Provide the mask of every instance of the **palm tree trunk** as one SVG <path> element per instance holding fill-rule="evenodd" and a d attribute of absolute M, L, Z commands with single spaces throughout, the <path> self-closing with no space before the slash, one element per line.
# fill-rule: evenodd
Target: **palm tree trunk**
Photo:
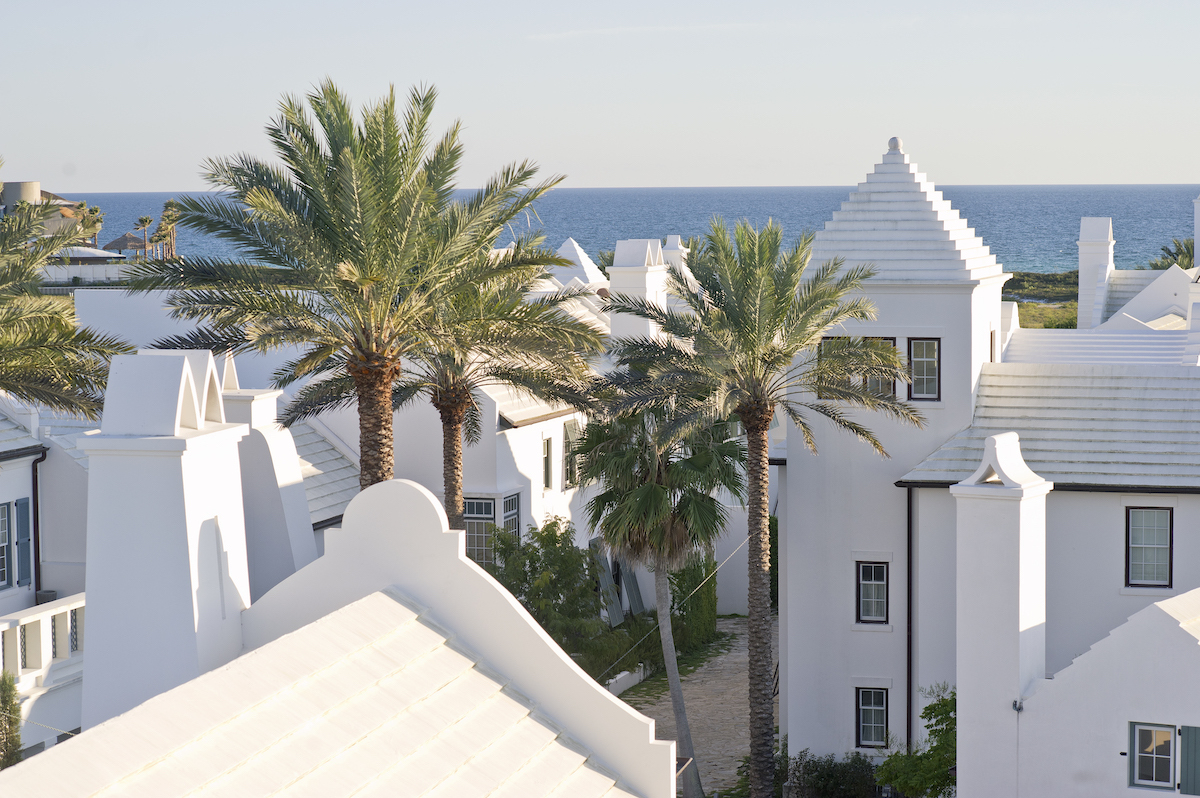
<path fill-rule="evenodd" d="M 772 795 L 774 778 L 774 706 L 772 670 L 773 665 L 770 605 L 770 567 L 768 494 L 769 490 L 768 435 L 773 408 L 755 406 L 738 413 L 747 432 L 748 519 L 749 535 L 748 560 L 748 652 L 750 727 L 750 761 L 749 778 L 751 798 L 768 798 Z"/>
<path fill-rule="evenodd" d="M 392 374 L 390 369 L 382 368 L 361 367 L 349 369 L 355 384 L 358 401 L 360 464 L 360 488 L 365 489 L 374 484 L 394 478 L 394 459 L 393 416 L 391 393 Z"/>
<path fill-rule="evenodd" d="M 443 461 L 444 505 L 450 529 L 457 530 L 464 528 L 463 515 L 464 507 L 463 486 L 463 425 L 467 408 L 463 403 L 452 402 L 437 405 L 441 419 L 443 434 Z"/>
<path fill-rule="evenodd" d="M 676 723 L 677 739 L 677 755 L 694 760 L 682 774 L 683 798 L 703 798 L 704 794 L 697 765 L 694 758 L 694 750 L 683 696 L 671 623 L 671 605 L 670 590 L 667 567 L 659 562 L 655 567 L 655 591 L 660 635 L 671 700 Z"/>

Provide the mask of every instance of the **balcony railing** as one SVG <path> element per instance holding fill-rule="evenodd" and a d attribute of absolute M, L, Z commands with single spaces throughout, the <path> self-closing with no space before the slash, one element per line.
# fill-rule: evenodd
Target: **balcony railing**
<path fill-rule="evenodd" d="M 85 633 L 85 593 L 78 594 L 1 616 L 0 617 L 0 667 L 14 675 L 19 693 L 27 694 L 40 688 L 49 688 L 60 682 L 69 681 L 81 675 Z"/>

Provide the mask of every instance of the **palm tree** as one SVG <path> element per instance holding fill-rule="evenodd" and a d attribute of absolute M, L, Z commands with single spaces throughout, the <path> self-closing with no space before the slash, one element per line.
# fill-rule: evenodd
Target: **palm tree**
<path fill-rule="evenodd" d="M 19 203 L 0 217 L 0 389 L 23 401 L 90 418 L 98 418 L 109 362 L 113 355 L 133 350 L 117 339 L 78 328 L 72 304 L 40 294 L 42 268 L 62 248 L 87 241 L 94 232 L 87 217 L 82 224 L 64 227 L 52 235 L 45 235 L 46 223 L 61 216 L 58 206 L 47 203 L 37 204 Z"/>
<path fill-rule="evenodd" d="M 139 230 L 143 232 L 144 245 L 143 250 L 143 258 L 150 259 L 148 235 L 148 230 L 154 221 L 153 217 L 145 215 L 138 218 L 137 223 L 134 229 Z"/>
<path fill-rule="evenodd" d="M 671 425 L 681 430 L 736 416 L 746 432 L 748 452 L 749 584 L 748 599 L 751 796 L 767 798 L 773 779 L 773 695 L 769 588 L 768 433 L 777 408 L 783 411 L 800 430 L 809 449 L 816 450 L 808 413 L 822 416 L 887 456 L 877 437 L 845 411 L 847 405 L 880 412 L 892 418 L 920 425 L 922 416 L 888 391 L 871 390 L 873 386 L 909 380 L 904 361 L 892 345 L 864 338 L 826 337 L 845 323 L 874 319 L 874 305 L 864 297 L 851 297 L 874 272 L 868 267 L 843 268 L 839 259 L 817 266 L 806 280 L 812 237 L 807 234 L 786 251 L 782 245 L 782 229 L 770 220 L 762 230 L 739 221 L 732 236 L 723 220 L 716 218 L 699 251 L 689 258 L 690 273 L 672 267 L 669 289 L 691 312 L 672 311 L 640 298 L 614 296 L 609 303 L 610 312 L 631 313 L 656 322 L 665 336 L 617 341 L 611 349 L 619 364 L 642 364 L 650 376 L 629 387 L 625 407 L 648 407 L 680 394 L 701 398 L 678 410 Z"/>
<path fill-rule="evenodd" d="M 425 396 L 439 412 L 443 433 L 444 506 L 452 529 L 463 528 L 463 440 L 473 444 L 480 440 L 480 393 L 486 386 L 507 386 L 532 397 L 577 406 L 584 405 L 591 371 L 586 355 L 601 351 L 603 336 L 598 328 L 571 315 L 565 306 L 581 292 L 563 291 L 528 298 L 547 276 L 542 268 L 514 268 L 495 278 L 450 295 L 434 298 L 435 311 L 430 321 L 433 325 L 422 346 L 406 356 L 406 369 L 392 387 L 393 405 L 397 409 Z M 282 420 L 287 425 L 333 406 L 351 404 L 354 396 L 352 382 L 344 375 L 311 384 L 300 391 Z M 519 238 L 510 248 L 478 256 L 493 261 L 493 266 L 516 263 L 554 265 L 565 263 L 551 251 L 540 248 L 541 238 Z"/>
<path fill-rule="evenodd" d="M 744 446 L 728 434 L 728 425 L 721 423 L 689 430 L 684 436 L 670 424 L 671 407 L 658 407 L 588 423 L 578 447 L 581 480 L 601 482 L 599 492 L 586 504 L 590 526 L 601 533 L 605 546 L 619 556 L 653 568 L 659 629 L 676 725 L 679 756 L 695 759 L 679 674 L 671 620 L 671 600 L 668 573 L 679 568 L 698 552 L 709 550 L 725 527 L 727 512 L 713 494 L 722 489 L 739 496 L 743 487 Z M 704 796 L 697 766 L 694 761 L 683 777 L 684 798 Z"/>
<path fill-rule="evenodd" d="M 172 258 L 176 256 L 176 226 L 180 217 L 179 203 L 173 199 L 168 199 L 164 204 L 163 209 L 160 215 L 159 223 L 150 239 L 150 243 L 156 243 L 161 249 L 161 258 Z"/>
<path fill-rule="evenodd" d="M 225 194 L 180 198 L 180 224 L 234 243 L 246 260 L 187 258 L 141 265 L 129 271 L 134 292 L 168 288 L 174 317 L 201 322 L 196 332 L 165 340 L 158 345 L 263 352 L 286 346 L 303 350 L 275 374 L 274 382 L 281 387 L 302 379 L 341 376 L 353 381 L 359 416 L 361 486 L 393 478 L 392 383 L 400 376 L 405 357 L 423 345 L 439 300 L 511 270 L 541 268 L 518 260 L 491 261 L 477 256 L 490 248 L 505 226 L 562 178 L 530 185 L 538 168 L 529 162 L 507 166 L 465 201 L 454 201 L 454 181 L 462 154 L 457 122 L 437 142 L 430 142 L 429 123 L 437 93 L 431 88 L 413 88 L 402 120 L 398 117 L 394 90 L 355 119 L 348 100 L 327 80 L 307 96 L 308 110 L 300 99 L 286 96 L 267 130 L 280 166 L 245 155 L 206 162 L 206 179 Z"/>
<path fill-rule="evenodd" d="M 1166 269 L 1173 265 L 1177 265 L 1182 269 L 1191 269 L 1194 265 L 1194 237 L 1185 239 L 1172 239 L 1172 245 L 1161 246 L 1162 256 L 1151 259 L 1147 265 L 1148 269 Z"/>

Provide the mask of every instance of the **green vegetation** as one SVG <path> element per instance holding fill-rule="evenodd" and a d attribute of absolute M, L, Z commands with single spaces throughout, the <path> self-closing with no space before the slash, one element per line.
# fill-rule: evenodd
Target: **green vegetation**
<path fill-rule="evenodd" d="M 21 714 L 14 677 L 9 671 L 0 671 L 0 770 L 21 762 L 21 751 L 22 747 L 20 730 L 21 722 Z"/>
<path fill-rule="evenodd" d="M 1026 329 L 1033 328 L 1075 328 L 1077 324 L 1077 302 L 1072 301 L 1060 304 L 1019 303 L 1018 310 L 1021 327 Z"/>
<path fill-rule="evenodd" d="M 42 268 L 63 247 L 85 244 L 95 231 L 96 215 L 80 213 L 80 222 L 45 236 L 48 223 L 61 217 L 59 205 L 18 203 L 0 218 L 0 388 L 20 400 L 94 419 L 98 417 L 111 356 L 133 350 L 114 337 L 97 335 L 86 329 L 78 329 L 73 304 L 40 293 Z"/>
<path fill-rule="evenodd" d="M 1162 255 L 1149 261 L 1146 268 L 1157 270 L 1164 270 L 1173 265 L 1177 265 L 1184 270 L 1194 268 L 1194 237 L 1186 239 L 1173 239 L 1171 245 L 1161 247 Z"/>
<path fill-rule="evenodd" d="M 642 338 L 613 341 L 609 350 L 620 366 L 637 367 L 627 388 L 627 408 L 669 407 L 666 422 L 673 431 L 695 429 L 736 416 L 746 433 L 748 452 L 749 581 L 748 604 L 750 712 L 750 781 L 753 798 L 767 798 L 773 778 L 772 742 L 774 734 L 770 586 L 768 431 L 777 410 L 788 416 L 814 448 L 808 415 L 820 415 L 884 454 L 876 436 L 845 412 L 846 406 L 883 412 L 886 416 L 918 424 L 923 420 L 911 406 L 891 395 L 869 390 L 873 381 L 908 381 L 906 365 L 894 346 L 881 341 L 844 337 L 821 344 L 827 333 L 848 321 L 874 319 L 874 306 L 864 298 L 850 298 L 874 272 L 862 266 L 844 270 L 838 259 L 809 270 L 812 237 L 808 234 L 786 249 L 781 228 L 772 221 L 760 230 L 743 220 L 731 232 L 722 219 L 714 219 L 706 238 L 688 254 L 692 280 L 679 269 L 671 268 L 668 289 L 691 313 L 676 312 L 640 298 L 614 295 L 607 304 L 609 312 L 633 314 L 655 323 L 670 338 Z"/>
<path fill-rule="evenodd" d="M 493 260 L 485 257 L 506 227 L 562 178 L 532 184 L 538 167 L 528 162 L 507 166 L 464 202 L 453 199 L 462 150 L 457 122 L 437 141 L 430 140 L 430 122 L 437 93 L 431 88 L 413 88 L 402 112 L 393 91 L 356 117 L 346 97 L 328 80 L 302 100 L 288 96 L 280 104 L 280 115 L 266 127 L 276 156 L 269 162 L 245 155 L 207 161 L 204 177 L 217 193 L 180 198 L 180 224 L 234 244 L 243 260 L 191 258 L 143 263 L 128 270 L 134 291 L 166 289 L 173 317 L 200 323 L 194 333 L 155 342 L 161 348 L 205 348 L 219 351 L 264 352 L 292 346 L 301 352 L 273 376 L 278 388 L 309 379 L 296 400 L 313 403 L 331 377 L 340 387 L 351 383 L 359 417 L 360 483 L 363 488 L 394 476 L 392 385 L 402 374 L 404 361 L 443 332 L 439 315 L 448 297 L 475 291 L 503 274 L 531 278 L 553 257 L 524 237 L 510 255 Z"/>
<path fill-rule="evenodd" d="M 733 633 L 723 632 L 714 632 L 713 638 L 701 646 L 685 651 L 681 649 L 677 659 L 680 677 L 690 675 L 716 657 L 730 651 L 736 637 Z M 659 669 L 640 683 L 621 694 L 621 698 L 632 706 L 641 709 L 647 707 L 670 689 L 665 671 Z"/>
<path fill-rule="evenodd" d="M 876 794 L 876 770 L 871 759 L 858 752 L 847 753 L 840 761 L 833 754 L 817 757 L 805 749 L 789 759 L 786 736 L 773 753 L 775 765 L 774 774 L 766 795 L 772 798 L 782 798 L 785 781 L 790 780 L 793 786 L 792 795 L 807 798 L 873 798 Z M 749 783 L 749 756 L 738 769 L 739 782 L 732 790 L 722 792 L 723 798 L 747 798 L 751 795 Z"/>
<path fill-rule="evenodd" d="M 1078 296 L 1078 269 L 1068 272 L 1052 273 L 1030 272 L 1012 272 L 1013 276 L 1003 286 L 1003 299 L 1007 301 L 1053 303 L 1076 301 Z"/>
<path fill-rule="evenodd" d="M 880 784 L 890 784 L 910 798 L 947 798 L 954 794 L 956 781 L 951 769 L 956 765 L 956 693 L 947 683 L 939 683 L 921 693 L 932 699 L 920 715 L 926 721 L 927 739 L 910 752 L 898 751 L 891 754 L 877 769 L 876 777 Z"/>

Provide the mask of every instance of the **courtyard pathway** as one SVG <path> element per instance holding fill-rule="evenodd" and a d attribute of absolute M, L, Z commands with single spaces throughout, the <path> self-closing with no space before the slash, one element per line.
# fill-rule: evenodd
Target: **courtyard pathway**
<path fill-rule="evenodd" d="M 683 691 L 703 786 L 707 796 L 731 788 L 737 783 L 737 767 L 749 752 L 747 679 L 748 659 L 746 618 L 719 618 L 717 624 L 720 631 L 733 633 L 735 637 L 730 650 L 712 659 L 696 671 L 682 679 Z M 661 739 L 675 739 L 675 724 L 669 694 L 665 693 L 649 701 L 633 699 L 629 702 L 640 711 L 656 721 L 656 738 Z M 772 644 L 776 661 L 778 656 L 778 621 L 776 617 Z M 778 720 L 778 699 L 775 711 Z"/>

